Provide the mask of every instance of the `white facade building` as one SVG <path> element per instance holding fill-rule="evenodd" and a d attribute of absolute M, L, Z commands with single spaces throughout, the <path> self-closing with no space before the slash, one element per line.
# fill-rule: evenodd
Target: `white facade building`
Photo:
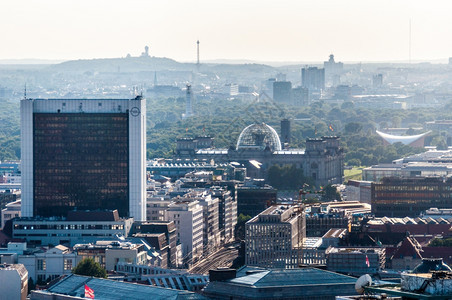
<path fill-rule="evenodd" d="M 182 254 L 184 263 L 190 263 L 198 260 L 203 255 L 203 208 L 199 205 L 199 201 L 180 201 L 170 204 L 168 209 L 166 212 L 167 221 L 173 221 L 176 227 L 178 236 L 182 249 Z"/>
<path fill-rule="evenodd" d="M 34 280 L 34 282 L 45 282 L 48 278 L 53 279 L 63 275 L 67 275 L 71 274 L 72 269 L 76 266 L 79 260 L 77 254 L 66 247 L 61 245 L 55 247 L 41 253 L 25 254 L 18 256 L 18 262 L 24 265 L 28 271 L 28 276 Z"/>
<path fill-rule="evenodd" d="M 195 198 L 203 208 L 203 245 L 204 255 L 208 255 L 216 251 L 220 246 L 221 240 L 220 242 L 219 219 L 219 199 L 214 197 L 213 198 L 211 194 L 203 193 L 196 197 Z"/>

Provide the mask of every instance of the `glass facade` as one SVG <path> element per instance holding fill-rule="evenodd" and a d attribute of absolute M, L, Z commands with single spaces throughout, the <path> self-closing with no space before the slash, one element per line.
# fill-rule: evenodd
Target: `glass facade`
<path fill-rule="evenodd" d="M 118 209 L 120 217 L 127 217 L 129 209 L 129 126 L 128 113 L 33 113 L 33 208 L 35 216 L 49 217 L 54 216 L 65 216 L 69 210 L 79 210 Z"/>
<path fill-rule="evenodd" d="M 452 208 L 452 181 L 448 180 L 444 182 L 442 178 L 421 178 L 385 178 L 379 183 L 372 183 L 372 211 L 377 217 L 381 217 L 385 216 L 390 217 L 417 217 L 422 212 L 432 207 L 441 208 Z"/>

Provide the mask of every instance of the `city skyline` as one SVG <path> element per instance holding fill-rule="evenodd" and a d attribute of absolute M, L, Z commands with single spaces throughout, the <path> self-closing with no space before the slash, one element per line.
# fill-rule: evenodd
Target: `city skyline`
<path fill-rule="evenodd" d="M 44 0 L 37 2 L 22 0 L 0 4 L 0 24 L 4 30 L 0 59 L 44 59 L 61 60 L 118 57 L 124 57 L 128 54 L 139 56 L 146 45 L 150 45 L 150 56 L 167 57 L 180 61 L 196 62 L 196 41 L 200 40 L 201 61 L 220 59 L 265 61 L 324 61 L 330 53 L 334 53 L 339 61 L 410 61 L 429 60 L 444 60 L 452 54 L 452 41 L 446 38 L 452 34 L 452 22 L 448 16 L 452 3 L 440 0 L 427 3 L 420 1 L 366 1 L 348 0 L 339 2 L 327 0 L 319 1 L 288 1 L 278 4 L 268 1 L 231 1 L 225 2 L 201 0 L 186 2 L 177 0 L 168 2 L 158 1 L 104 1 L 88 2 Z M 411 25 L 411 56 L 410 51 L 410 21 Z"/>

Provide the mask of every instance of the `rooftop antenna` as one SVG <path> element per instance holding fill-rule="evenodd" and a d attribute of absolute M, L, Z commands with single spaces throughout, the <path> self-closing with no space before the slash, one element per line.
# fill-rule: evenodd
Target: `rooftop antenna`
<path fill-rule="evenodd" d="M 26 84 L 25 82 L 24 91 L 24 98 L 26 101 L 27 97 L 27 89 Z"/>

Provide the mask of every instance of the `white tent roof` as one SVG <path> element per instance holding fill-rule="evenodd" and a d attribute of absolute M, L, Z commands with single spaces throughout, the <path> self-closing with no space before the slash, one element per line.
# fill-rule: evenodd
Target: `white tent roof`
<path fill-rule="evenodd" d="M 425 136 L 431 132 L 431 131 L 426 132 L 418 135 L 405 136 L 393 135 L 381 132 L 377 130 L 376 133 L 381 136 L 384 140 L 391 144 L 393 144 L 397 142 L 400 142 L 405 145 L 408 145 Z"/>

